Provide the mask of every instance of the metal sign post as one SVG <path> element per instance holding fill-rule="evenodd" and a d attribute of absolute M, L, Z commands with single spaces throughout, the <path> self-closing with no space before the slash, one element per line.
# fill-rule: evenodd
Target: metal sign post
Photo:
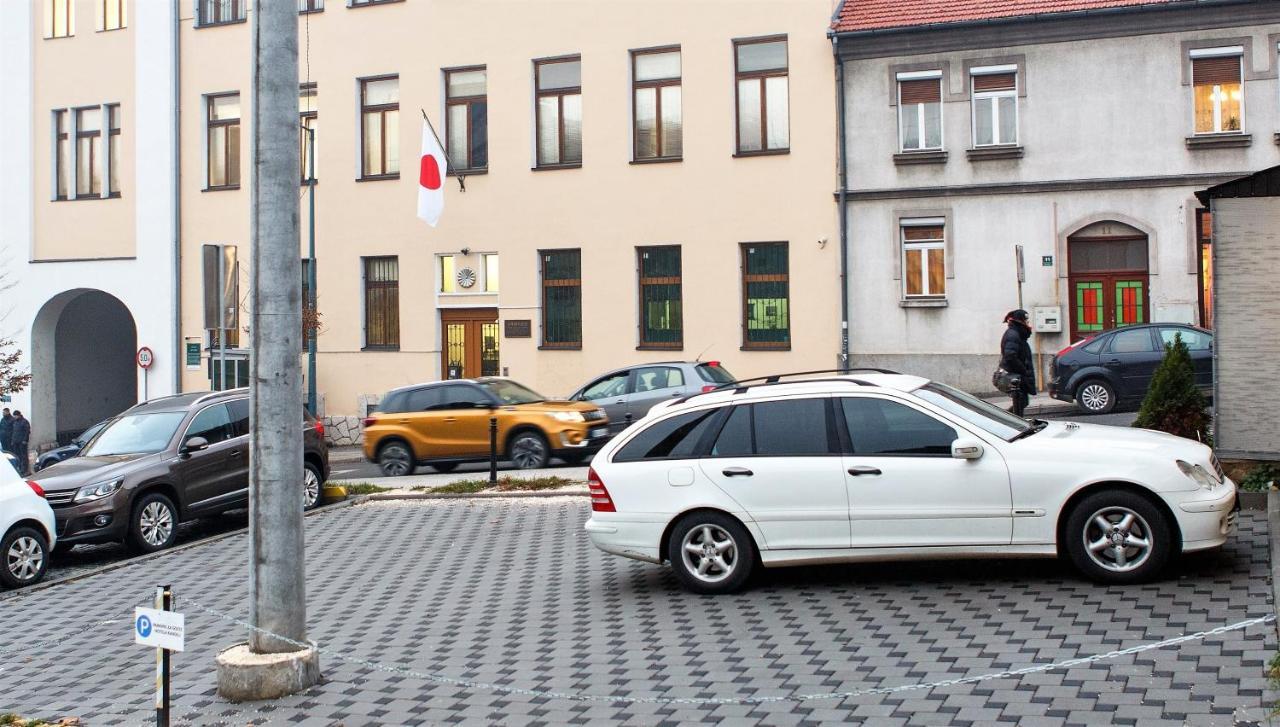
<path fill-rule="evenodd" d="M 143 375 L 143 394 L 142 399 L 144 402 L 148 400 L 148 377 L 149 369 L 154 365 L 154 352 L 148 347 L 144 346 L 137 351 L 136 358 L 136 363 L 142 369 Z"/>
<path fill-rule="evenodd" d="M 1017 276 L 1017 290 L 1018 308 L 1023 309 L 1023 284 L 1026 278 L 1025 271 L 1023 245 L 1015 245 L 1016 268 Z"/>
<path fill-rule="evenodd" d="M 184 651 L 185 645 L 185 623 L 183 614 L 173 613 L 173 596 L 170 585 L 157 586 L 153 609 L 135 607 L 134 632 L 135 644 L 154 647 L 156 652 L 155 695 L 156 723 L 158 727 L 168 727 L 170 723 L 171 679 L 170 651 Z"/>

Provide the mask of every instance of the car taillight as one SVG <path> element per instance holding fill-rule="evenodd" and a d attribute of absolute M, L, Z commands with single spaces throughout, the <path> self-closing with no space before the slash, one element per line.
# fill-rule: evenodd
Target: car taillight
<path fill-rule="evenodd" d="M 34 481 L 27 481 L 27 485 L 33 490 L 36 495 L 42 498 L 46 497 L 45 491 Z"/>
<path fill-rule="evenodd" d="M 588 484 L 592 505 L 593 512 L 616 512 L 614 504 L 604 484 L 594 469 L 589 467 L 588 476 Z"/>
<path fill-rule="evenodd" d="M 317 419 L 315 422 L 315 431 L 318 436 L 322 438 L 325 436 L 325 426 L 321 420 Z"/>
<path fill-rule="evenodd" d="M 718 388 L 718 385 L 704 385 L 701 389 L 701 393 L 708 393 L 716 390 Z"/>
<path fill-rule="evenodd" d="M 370 427 L 376 424 L 378 420 L 374 417 L 367 417 L 362 420 L 362 424 L 364 428 Z"/>

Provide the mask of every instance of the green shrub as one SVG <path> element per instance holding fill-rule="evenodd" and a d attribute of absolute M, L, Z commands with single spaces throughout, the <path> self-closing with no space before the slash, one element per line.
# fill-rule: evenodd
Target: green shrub
<path fill-rule="evenodd" d="M 1250 469 L 1248 473 L 1238 483 L 1240 489 L 1247 491 L 1267 491 L 1273 482 L 1280 482 L 1280 466 L 1269 464 L 1259 464 Z"/>
<path fill-rule="evenodd" d="M 1161 431 L 1183 437 L 1208 443 L 1210 419 L 1207 409 L 1206 398 L 1195 385 L 1194 371 L 1188 349 L 1178 333 L 1173 342 L 1165 346 L 1165 357 L 1155 372 L 1146 396 L 1133 426 Z"/>

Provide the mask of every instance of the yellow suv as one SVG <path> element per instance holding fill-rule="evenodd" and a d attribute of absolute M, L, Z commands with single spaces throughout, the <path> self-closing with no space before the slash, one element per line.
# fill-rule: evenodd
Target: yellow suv
<path fill-rule="evenodd" d="M 411 475 L 417 466 L 426 464 L 441 472 L 451 471 L 460 463 L 488 460 L 490 451 L 490 418 L 496 416 L 498 454 L 522 469 L 543 468 L 554 455 L 571 464 L 579 464 L 609 440 L 608 420 L 604 411 L 589 403 L 569 401 L 551 401 L 510 379 L 488 377 L 471 380 L 453 380 L 396 389 L 384 396 L 376 411 L 364 420 L 364 455 L 369 461 L 377 463 L 386 476 Z"/>

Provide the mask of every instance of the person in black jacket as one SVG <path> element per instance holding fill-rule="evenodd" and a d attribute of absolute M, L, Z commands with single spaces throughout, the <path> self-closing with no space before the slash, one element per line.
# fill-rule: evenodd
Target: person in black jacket
<path fill-rule="evenodd" d="M 1001 365 L 1018 379 L 1017 385 L 1010 390 L 1012 401 L 1011 413 L 1023 417 L 1030 396 L 1037 392 L 1033 357 L 1028 341 L 1032 333 L 1028 320 L 1029 316 L 1026 310 L 1018 309 L 1008 313 L 1004 318 L 1007 328 L 1001 340 Z"/>
<path fill-rule="evenodd" d="M 30 466 L 28 448 L 31 428 L 28 420 L 24 418 L 21 412 L 15 410 L 13 414 L 11 449 L 11 453 L 16 457 L 20 475 L 28 476 Z"/>

